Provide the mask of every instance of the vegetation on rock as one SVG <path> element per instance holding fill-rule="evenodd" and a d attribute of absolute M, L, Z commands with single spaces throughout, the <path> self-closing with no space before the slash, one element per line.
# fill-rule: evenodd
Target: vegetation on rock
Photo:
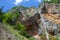
<path fill-rule="evenodd" d="M 2 12 L 2 9 L 0 9 L 0 23 L 5 26 L 2 26 L 0 25 L 0 29 L 2 27 L 4 29 L 3 31 L 7 32 L 8 34 L 10 34 L 10 36 L 12 36 L 13 37 L 14 36 L 14 38 L 15 40 L 37 40 L 33 36 L 37 35 L 38 34 L 38 30 L 41 27 L 41 17 L 40 17 L 40 14 L 37 12 L 38 10 L 35 9 L 35 8 L 32 7 L 31 9 L 23 6 L 17 6 L 12 8 L 11 10 L 8 11 L 9 11 L 4 13 Z M 43 31 L 41 31 L 41 34 L 39 34 L 42 40 L 46 40 L 46 36 L 45 33 Z M 50 40 L 58 40 L 57 36 L 55 36 L 55 34 L 54 35 L 52 35 L 49 33 L 49 38 Z M 49 30 L 47 28 L 48 32 L 54 32 L 54 33 L 58 31 L 55 31 L 54 27 L 50 27 L 50 26 L 48 26 Z M 50 2 L 52 2 L 52 3 L 57 3 L 59 1 L 55 0 L 54 1 L 52 0 Z M 29 13 L 32 12 L 31 14 L 34 16 L 30 16 Z M 30 10 L 30 12 L 26 13 L 26 11 Z M 33 9 L 37 11 L 33 11 Z M 49 17 L 51 17 L 48 15 L 48 17 L 50 19 Z M 48 1 L 45 1 L 45 2 L 48 2 Z M 59 31 L 60 31 L 60 28 L 59 28 Z M 35 13 L 34 15 L 32 14 Z M 45 16 L 47 18 L 46 16 L 47 14 Z M 49 23 L 50 25 L 51 23 Z M 60 25 L 58 25 L 59 27 Z M 41 6 L 38 6 L 41 7 Z M 52 24 L 53 25 L 54 23 Z M 32 11 L 31 10 L 32 9 Z M 53 22 L 51 21 L 51 22 Z M 41 29 L 39 31 L 40 31 Z M 56 35 L 58 35 L 56 34 Z M 45 8 L 45 7 L 44 7 Z M 45 10 L 46 11 L 46 10 Z M 32 11 L 33 11 L 33 12 Z M 43 14 L 42 14 L 43 15 Z M 43 27 L 43 26 L 42 26 Z M 50 28 L 49 27 L 50 27 Z M 54 30 L 54 31 L 53 30 Z M 13 35 L 13 36 L 12 35 Z M 5 37 L 6 37 L 6 36 Z"/>

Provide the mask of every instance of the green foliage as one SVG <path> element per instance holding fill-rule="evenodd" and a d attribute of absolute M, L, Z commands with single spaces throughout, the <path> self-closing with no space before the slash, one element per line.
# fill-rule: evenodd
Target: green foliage
<path fill-rule="evenodd" d="M 6 13 L 2 16 L 4 16 L 3 21 L 5 23 L 7 23 L 11 25 L 15 24 L 16 21 L 19 15 L 20 14 L 14 13 Z"/>
<path fill-rule="evenodd" d="M 7 23 L 11 25 L 14 25 L 18 18 L 21 13 L 20 11 L 15 9 L 16 10 L 15 12 L 12 8 L 12 12 L 11 10 L 4 14 L 3 17 L 4 15 L 3 22 L 6 23 Z"/>
<path fill-rule="evenodd" d="M 58 3 L 58 0 L 53 0 L 47 1 L 49 0 L 44 0 L 45 2 L 52 3 Z"/>
<path fill-rule="evenodd" d="M 18 31 L 13 28 L 13 26 L 10 26 L 8 23 L 7 26 L 4 22 L 5 28 L 4 26 L 5 30 L 6 31 L 13 35 L 16 39 L 14 40 L 28 40 L 28 39 L 20 34 L 19 33 Z"/>
<path fill-rule="evenodd" d="M 53 0 L 50 2 L 54 3 L 58 3 L 58 0 Z"/>
<path fill-rule="evenodd" d="M 30 36 L 25 30 L 25 26 L 19 22 L 16 22 L 16 26 L 15 24 L 14 29 L 16 29 L 21 35 L 26 37 L 29 38 Z"/>
<path fill-rule="evenodd" d="M 27 38 L 31 37 L 25 30 L 23 31 L 19 31 L 19 32 L 21 35 L 26 37 Z"/>
<path fill-rule="evenodd" d="M 21 31 L 25 29 L 25 26 L 19 22 L 16 22 L 15 29 L 20 30 L 21 30 Z"/>
<path fill-rule="evenodd" d="M 6 23 L 8 23 L 6 22 L 10 19 L 14 19 L 11 17 L 14 15 L 7 13 L 6 13 L 2 16 L 4 16 L 3 22 Z"/>
<path fill-rule="evenodd" d="M 60 3 L 60 0 L 58 0 L 58 3 Z"/>
<path fill-rule="evenodd" d="M 3 14 L 1 7 L 0 9 L 0 21 L 4 20 L 3 19 L 3 16 L 4 12 Z"/>
<path fill-rule="evenodd" d="M 36 40 L 34 37 L 30 37 L 29 40 Z"/>

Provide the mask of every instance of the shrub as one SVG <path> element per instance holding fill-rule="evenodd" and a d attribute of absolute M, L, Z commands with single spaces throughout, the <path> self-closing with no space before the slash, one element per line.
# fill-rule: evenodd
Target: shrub
<path fill-rule="evenodd" d="M 18 30 L 20 34 L 28 38 L 31 36 L 24 30 L 26 29 L 24 25 L 19 22 L 16 22 L 16 26 L 15 24 L 14 29 Z"/>

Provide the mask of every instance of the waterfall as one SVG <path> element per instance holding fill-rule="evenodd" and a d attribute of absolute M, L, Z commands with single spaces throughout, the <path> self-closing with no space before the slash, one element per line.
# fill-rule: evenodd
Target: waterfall
<path fill-rule="evenodd" d="M 40 12 L 41 21 L 43 25 L 46 36 L 46 39 L 49 40 L 49 35 L 46 28 L 48 25 L 46 26 L 45 20 L 44 19 L 41 13 L 41 9 Z"/>

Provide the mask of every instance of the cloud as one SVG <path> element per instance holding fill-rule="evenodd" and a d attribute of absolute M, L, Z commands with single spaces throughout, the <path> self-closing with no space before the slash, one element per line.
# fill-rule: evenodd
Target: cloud
<path fill-rule="evenodd" d="M 23 1 L 24 0 L 15 0 L 14 4 L 17 5 Z"/>
<path fill-rule="evenodd" d="M 30 1 L 28 0 L 15 0 L 14 4 L 17 5 L 20 3 Z"/>
<path fill-rule="evenodd" d="M 41 3 L 42 0 L 35 0 Z"/>
<path fill-rule="evenodd" d="M 20 3 L 25 2 L 31 1 L 29 0 L 15 0 L 14 4 L 17 5 Z M 33 0 L 39 2 L 40 3 L 43 1 L 41 0 Z"/>

